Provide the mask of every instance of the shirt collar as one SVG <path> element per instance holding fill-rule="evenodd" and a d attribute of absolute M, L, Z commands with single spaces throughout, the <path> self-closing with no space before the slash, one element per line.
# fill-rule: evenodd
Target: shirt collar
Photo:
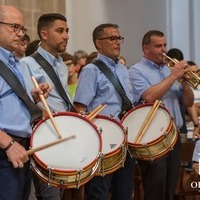
<path fill-rule="evenodd" d="M 102 60 L 107 66 L 113 66 L 113 67 L 119 63 L 119 59 L 116 59 L 115 61 L 112 59 L 100 53 L 98 53 L 97 58 L 98 59 Z"/>
<path fill-rule="evenodd" d="M 0 59 L 6 63 L 8 63 L 9 60 L 11 55 L 12 55 L 14 54 L 9 51 L 1 47 L 0 48 Z"/>
<path fill-rule="evenodd" d="M 161 66 L 158 66 L 157 64 L 150 60 L 144 57 L 142 58 L 142 62 L 147 64 L 149 66 L 153 68 L 162 69 L 165 65 L 164 61 Z"/>
<path fill-rule="evenodd" d="M 58 55 L 58 57 L 55 57 L 50 54 L 50 53 L 40 46 L 39 45 L 37 52 L 38 50 L 38 53 L 42 55 L 50 64 L 56 67 L 62 62 L 62 58 Z"/>

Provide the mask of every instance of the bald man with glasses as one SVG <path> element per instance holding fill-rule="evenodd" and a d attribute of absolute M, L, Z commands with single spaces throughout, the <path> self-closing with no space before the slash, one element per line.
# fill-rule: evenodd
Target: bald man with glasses
<path fill-rule="evenodd" d="M 31 173 L 29 159 L 26 151 L 29 147 L 29 142 L 32 131 L 31 120 L 37 116 L 38 121 L 42 117 L 41 113 L 35 105 L 39 100 L 39 94 L 43 94 L 45 98 L 48 96 L 50 85 L 43 83 L 39 85 L 40 89 L 32 89 L 32 91 L 27 91 L 24 82 L 23 76 L 20 69 L 20 63 L 15 57 L 13 52 L 18 48 L 19 42 L 26 32 L 27 30 L 24 26 L 23 18 L 19 10 L 11 6 L 0 6 L 0 73 L 1 71 L 0 80 L 0 153 L 0 200 L 27 200 L 29 196 L 31 183 Z M 29 99 L 26 104 L 22 99 L 21 96 L 17 94 L 17 90 L 9 81 L 6 77 L 12 78 L 13 83 L 19 86 L 21 93 Z M 8 77 L 3 73 L 7 72 Z M 33 110 L 35 115 L 33 118 Z"/>

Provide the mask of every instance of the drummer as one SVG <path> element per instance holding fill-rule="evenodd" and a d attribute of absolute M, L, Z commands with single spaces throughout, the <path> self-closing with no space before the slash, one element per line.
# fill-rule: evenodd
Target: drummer
<path fill-rule="evenodd" d="M 103 115 L 112 116 L 119 121 L 119 116 L 122 110 L 122 99 L 111 82 L 98 68 L 95 64 L 92 63 L 85 66 L 82 70 L 79 76 L 79 80 L 74 101 L 75 108 L 79 111 L 90 112 L 96 107 L 101 104 L 107 104 L 107 107 L 99 114 Z M 113 74 L 116 80 L 118 79 L 122 86 L 124 91 L 124 97 L 126 94 L 128 100 L 132 106 L 132 104 L 134 101 L 132 91 L 131 84 L 129 80 L 129 75 L 126 67 L 119 62 L 118 58 L 120 54 L 120 49 L 124 38 L 120 34 L 118 25 L 114 24 L 101 24 L 94 29 L 93 34 L 93 41 L 98 53 L 96 60 L 101 61 L 105 64 L 104 68 L 108 68 Z M 116 200 L 131 200 L 133 193 L 133 178 L 134 166 L 135 160 L 130 158 L 129 154 L 127 154 L 127 158 L 125 162 L 125 166 L 114 173 L 103 176 L 95 176 L 86 186 L 86 199 L 93 200 L 93 199 L 98 200 L 107 199 L 108 194 L 112 181 L 112 198 Z M 129 109 L 132 107 L 130 105 Z"/>
<path fill-rule="evenodd" d="M 185 81 L 179 83 L 178 81 L 184 74 L 187 70 L 187 61 L 182 61 L 174 65 L 173 69 L 171 71 L 165 64 L 163 55 L 166 51 L 166 40 L 163 33 L 157 30 L 150 30 L 144 36 L 142 42 L 142 47 L 144 55 L 141 61 L 130 68 L 130 75 L 134 93 L 137 101 L 143 101 L 147 103 L 153 103 L 157 100 L 161 100 L 174 118 L 174 122 L 178 130 L 182 125 L 183 123 L 180 110 L 179 102 L 181 101 L 184 106 L 188 107 L 192 106 L 194 99 L 193 93 L 191 89 Z M 161 158 L 153 161 L 146 161 L 138 160 L 142 175 L 144 190 L 144 200 L 173 200 L 173 196 L 175 192 L 176 184 L 179 173 L 180 166 L 181 150 L 180 137 L 173 148 L 168 154 Z"/>
<path fill-rule="evenodd" d="M 41 113 L 34 104 L 37 103 L 39 99 L 38 93 L 47 97 L 50 87 L 48 84 L 40 84 L 40 88 L 42 88 L 43 92 L 39 89 L 25 90 L 23 89 L 24 83 L 24 79 L 20 70 L 21 68 L 19 61 L 15 57 L 13 52 L 16 50 L 21 39 L 27 30 L 24 26 L 24 21 L 21 12 L 12 6 L 0 6 L 0 51 L 1 71 L 6 72 L 6 68 L 9 74 L 4 78 L 4 75 L 0 75 L 0 148 L 0 199 L 9 200 L 13 199 L 18 200 L 27 200 L 29 197 L 31 182 L 30 162 L 26 151 L 29 147 L 29 140 L 32 130 L 30 123 L 30 119 L 36 119 L 32 111 L 35 110 L 38 118 L 42 117 Z M 31 98 L 31 100 L 26 100 L 27 104 L 18 96 L 16 92 L 20 87 L 16 88 L 14 85 L 19 81 L 21 82 L 22 88 L 20 91 L 27 99 Z M 15 78 L 11 78 L 13 84 L 9 84 L 6 77 L 10 77 L 10 80 L 13 73 Z M 30 103 L 33 99 L 34 103 Z"/>
<path fill-rule="evenodd" d="M 38 49 L 37 48 L 37 53 L 43 57 L 49 64 L 51 68 L 55 71 L 55 76 L 57 76 L 61 83 L 68 97 L 68 87 L 67 83 L 68 77 L 68 71 L 67 67 L 59 55 L 60 52 L 65 52 L 69 37 L 69 29 L 66 18 L 62 15 L 58 13 L 48 13 L 42 15 L 38 20 L 37 28 L 38 33 L 41 43 Z M 34 76 L 38 83 L 42 81 L 46 81 L 52 85 L 52 89 L 47 100 L 47 104 L 52 112 L 63 112 L 68 111 L 72 109 L 71 104 L 69 99 L 68 102 L 61 97 L 55 83 L 51 79 L 38 62 L 33 58 L 33 57 L 29 56 L 22 59 L 21 62 L 23 68 L 22 69 L 25 76 L 25 81 L 28 88 L 33 88 L 34 86 L 31 80 L 31 76 Z M 35 187 L 36 193 L 36 197 L 39 199 L 52 199 L 61 200 L 62 198 L 63 190 L 55 187 L 48 187 L 46 183 L 41 180 L 33 173 L 33 179 Z M 43 108 L 42 104 L 38 105 Z"/>

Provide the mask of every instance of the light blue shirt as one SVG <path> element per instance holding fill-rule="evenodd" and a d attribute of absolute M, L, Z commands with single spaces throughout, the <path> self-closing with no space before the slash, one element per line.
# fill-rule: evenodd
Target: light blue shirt
<path fill-rule="evenodd" d="M 130 77 L 133 88 L 133 92 L 135 97 L 137 101 L 139 101 L 143 93 L 150 87 L 161 82 L 164 79 L 170 75 L 170 70 L 167 66 L 163 64 L 163 66 L 159 67 L 154 63 L 144 58 L 142 58 L 142 60 L 138 63 L 132 66 L 129 70 Z M 180 129 L 183 123 L 182 117 L 181 115 L 179 102 L 182 95 L 182 89 L 181 85 L 177 82 L 175 82 L 170 89 L 163 97 L 161 100 L 164 104 L 166 108 L 167 108 L 174 119 L 175 125 Z"/>
<path fill-rule="evenodd" d="M 25 105 L 19 98 L 3 78 L 0 75 L 0 129 L 5 132 L 14 135 L 21 137 L 30 137 L 32 130 L 31 126 L 30 125 L 30 115 Z M 21 68 L 19 61 L 14 58 L 12 53 L 9 51 L 0 47 L 0 60 L 2 60 L 6 65 L 8 67 L 17 75 L 17 70 L 21 71 L 20 70 L 20 66 Z M 19 78 L 23 85 L 23 78 L 21 75 Z M 28 94 L 31 98 L 31 95 L 29 91 Z M 13 62 L 14 60 L 15 65 L 14 67 Z M 9 61 L 10 57 L 12 59 Z"/>
<path fill-rule="evenodd" d="M 83 104 L 87 107 L 87 111 L 92 111 L 96 107 L 101 104 L 107 104 L 107 106 L 100 114 L 109 116 L 110 115 L 114 116 L 114 118 L 118 119 L 118 116 L 121 111 L 121 107 L 122 101 L 120 96 L 112 84 L 103 73 L 99 70 L 97 66 L 93 64 L 89 64 L 83 68 L 79 76 L 78 86 L 77 87 L 75 96 L 74 101 Z M 125 66 L 124 66 L 118 62 L 116 62 L 109 58 L 101 54 L 98 54 L 97 59 L 103 61 L 107 66 L 118 78 L 125 91 L 128 98 L 134 103 L 134 100 L 130 81 L 128 71 Z"/>
<path fill-rule="evenodd" d="M 200 140 L 198 140 L 195 145 L 195 147 L 193 153 L 192 161 L 199 162 L 200 156 Z"/>
<path fill-rule="evenodd" d="M 46 101 L 49 107 L 52 111 L 59 112 L 63 112 L 69 110 L 68 106 L 62 98 L 55 87 L 54 83 L 52 82 L 50 78 L 36 60 L 30 56 L 29 56 L 20 60 L 20 61 L 22 65 L 22 70 L 25 77 L 25 82 L 28 89 L 30 89 L 34 88 L 34 86 L 31 79 L 31 76 L 34 76 L 38 83 L 42 83 L 46 82 L 50 84 L 52 87 L 52 89 Z M 68 71 L 67 67 L 60 56 L 56 58 L 53 56 L 48 52 L 41 47 L 39 47 L 37 51 L 40 55 L 44 57 L 53 67 L 60 80 L 62 85 L 68 95 L 68 92 L 68 83 L 67 85 L 68 77 Z M 44 108 L 43 104 L 41 103 L 40 102 L 40 106 Z M 70 100 L 69 94 L 68 96 Z"/>

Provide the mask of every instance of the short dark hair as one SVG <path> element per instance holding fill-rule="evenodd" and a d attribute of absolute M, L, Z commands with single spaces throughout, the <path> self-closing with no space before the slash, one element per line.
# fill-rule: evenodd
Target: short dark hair
<path fill-rule="evenodd" d="M 107 23 L 103 24 L 102 24 L 96 27 L 93 32 L 93 41 L 95 46 L 96 46 L 95 42 L 96 40 L 101 38 L 103 34 L 105 28 L 114 28 L 118 29 L 120 27 L 116 24 Z"/>
<path fill-rule="evenodd" d="M 35 52 L 38 48 L 40 44 L 40 40 L 38 39 L 31 41 L 28 45 L 25 51 L 25 56 L 29 56 Z"/>
<path fill-rule="evenodd" d="M 143 37 L 142 41 L 142 45 L 146 44 L 144 45 L 146 45 L 150 44 L 151 40 L 152 35 L 153 36 L 157 36 L 164 37 L 164 33 L 160 31 L 156 30 L 151 30 L 147 32 Z"/>
<path fill-rule="evenodd" d="M 182 51 L 176 48 L 174 48 L 170 49 L 167 53 L 167 57 L 168 56 L 173 59 L 175 59 L 179 61 L 183 60 L 184 58 Z"/>
<path fill-rule="evenodd" d="M 30 42 L 30 38 L 28 34 L 25 34 L 21 39 L 21 41 L 26 41 Z"/>
<path fill-rule="evenodd" d="M 196 65 L 196 63 L 192 61 L 187 61 L 188 65 L 191 66 Z"/>
<path fill-rule="evenodd" d="M 38 35 L 41 39 L 40 35 L 40 31 L 43 29 L 41 28 L 47 27 L 51 27 L 52 23 L 56 20 L 61 20 L 66 22 L 67 21 L 66 17 L 58 13 L 47 13 L 49 14 L 44 14 L 39 17 L 37 27 Z"/>
<path fill-rule="evenodd" d="M 62 56 L 63 61 L 67 61 L 70 60 L 74 62 L 75 64 L 76 62 L 76 61 L 74 57 L 74 56 L 66 52 L 62 53 L 60 53 L 61 58 Z"/>

